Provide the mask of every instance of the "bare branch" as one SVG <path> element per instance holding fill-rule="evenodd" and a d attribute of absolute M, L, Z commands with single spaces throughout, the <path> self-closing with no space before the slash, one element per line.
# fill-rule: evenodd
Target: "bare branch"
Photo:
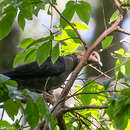
<path fill-rule="evenodd" d="M 67 97 L 66 99 L 68 99 L 72 97 L 80 95 L 84 95 L 85 93 L 85 95 L 92 94 L 100 94 L 110 92 L 119 92 L 121 91 L 111 90 L 110 91 L 108 90 L 104 91 L 94 92 L 84 92 L 76 93 L 72 95 Z"/>
<path fill-rule="evenodd" d="M 107 109 L 109 107 L 107 106 L 99 106 L 93 105 L 90 105 L 86 106 L 82 106 L 69 108 L 65 108 L 63 111 L 64 113 L 69 112 L 73 112 L 71 111 L 77 110 L 90 109 Z"/>
<path fill-rule="evenodd" d="M 63 41 L 71 39 L 80 39 L 77 37 L 68 37 L 70 38 L 66 38 L 61 40 L 53 40 L 56 41 Z"/>
<path fill-rule="evenodd" d="M 123 29 L 118 26 L 117 28 L 117 32 L 118 31 L 125 34 L 130 35 L 130 32 L 127 31 Z"/>
<path fill-rule="evenodd" d="M 80 122 L 85 125 L 88 129 L 92 130 L 93 129 L 80 118 L 80 117 L 84 118 L 78 113 L 73 111 L 74 112 L 71 112 L 79 121 Z M 85 120 L 90 121 L 88 119 Z"/>
<path fill-rule="evenodd" d="M 57 122 L 60 129 L 61 130 L 67 130 L 64 119 L 63 120 L 63 116 L 61 116 L 57 118 Z"/>
<path fill-rule="evenodd" d="M 102 11 L 104 20 L 104 24 L 105 30 L 107 29 L 107 25 L 106 22 L 104 9 L 103 0 L 102 1 Z"/>
<path fill-rule="evenodd" d="M 85 117 L 77 112 L 73 112 L 79 115 L 81 117 L 89 122 L 96 127 L 98 128 L 100 127 L 96 126 L 96 124 L 95 124 L 90 120 Z M 103 128 L 102 125 L 101 127 Z"/>
<path fill-rule="evenodd" d="M 51 5 L 51 18 L 50 29 L 50 33 L 52 36 L 53 32 L 53 21 L 54 11 Z"/>

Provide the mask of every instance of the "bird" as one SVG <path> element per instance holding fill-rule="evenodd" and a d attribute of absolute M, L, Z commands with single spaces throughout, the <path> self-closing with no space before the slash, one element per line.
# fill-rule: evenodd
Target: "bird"
<path fill-rule="evenodd" d="M 84 55 L 85 51 L 81 51 L 81 52 L 75 54 L 71 54 L 64 56 L 59 56 L 59 57 L 54 64 L 51 60 L 51 56 L 50 56 L 40 65 L 35 61 L 27 64 L 21 65 L 7 72 L 3 73 L 3 74 L 7 76 L 12 80 L 16 81 L 18 84 L 18 89 L 29 89 L 29 90 L 41 93 L 44 91 L 48 91 L 47 92 L 55 89 L 61 87 L 61 86 L 65 81 L 70 74 L 76 67 L 77 66 Z M 90 55 L 88 59 L 88 62 L 95 62 L 102 66 L 101 60 L 100 59 L 100 55 L 95 51 L 93 51 Z"/>

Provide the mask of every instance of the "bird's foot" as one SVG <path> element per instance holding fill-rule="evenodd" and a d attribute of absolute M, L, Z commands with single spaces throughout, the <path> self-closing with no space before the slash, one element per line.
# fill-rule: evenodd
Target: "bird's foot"
<path fill-rule="evenodd" d="M 47 103 L 48 102 L 51 103 L 53 105 L 55 103 L 55 99 L 53 94 L 51 93 L 49 93 L 45 91 L 43 93 L 43 97 Z"/>

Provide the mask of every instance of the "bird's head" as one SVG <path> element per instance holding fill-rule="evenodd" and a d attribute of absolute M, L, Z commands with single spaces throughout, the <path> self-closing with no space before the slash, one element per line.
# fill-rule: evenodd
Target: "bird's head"
<path fill-rule="evenodd" d="M 103 65 L 100 59 L 100 55 L 95 51 L 93 51 L 90 55 L 88 59 L 88 61 L 97 62 L 100 66 L 104 66 Z"/>
<path fill-rule="evenodd" d="M 100 55 L 95 51 L 93 51 L 90 55 L 88 59 L 88 62 L 95 62 L 99 64 L 100 66 L 104 66 L 103 65 L 100 59 Z M 82 52 L 77 53 L 77 57 L 79 60 L 80 61 L 84 55 L 85 53 L 85 51 L 80 51 Z"/>

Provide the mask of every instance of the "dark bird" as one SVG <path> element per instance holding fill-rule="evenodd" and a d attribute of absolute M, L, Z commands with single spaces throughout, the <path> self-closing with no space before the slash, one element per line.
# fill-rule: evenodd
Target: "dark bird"
<path fill-rule="evenodd" d="M 75 68 L 77 66 L 81 59 L 84 55 L 84 51 L 79 52 L 81 53 L 67 55 L 65 56 L 60 56 L 57 61 L 53 64 L 51 60 L 51 57 L 48 57 L 44 63 L 39 66 L 36 61 L 28 64 L 22 65 L 21 65 L 15 68 L 8 72 L 7 72 L 3 74 L 9 77 L 13 80 L 17 81 L 19 86 L 18 87 L 19 89 L 23 89 L 26 88 L 30 90 L 40 92 L 44 91 L 48 91 L 61 87 L 61 86 L 65 81 L 69 75 Z M 102 65 L 99 54 L 97 52 L 93 51 L 89 57 L 88 60 L 89 62 L 92 61 L 99 63 L 101 65 Z"/>

